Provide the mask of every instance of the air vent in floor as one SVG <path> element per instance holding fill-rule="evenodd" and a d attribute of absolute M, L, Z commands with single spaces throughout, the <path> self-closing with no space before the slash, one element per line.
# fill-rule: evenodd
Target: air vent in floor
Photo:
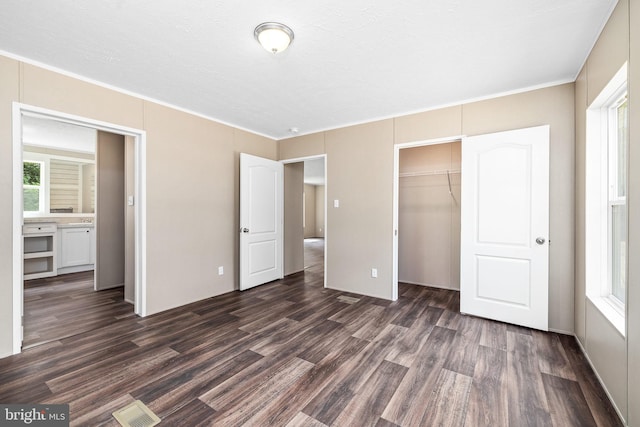
<path fill-rule="evenodd" d="M 342 296 L 338 296 L 337 299 L 344 303 L 353 304 L 359 301 L 361 299 L 352 297 L 341 295 Z"/>
<path fill-rule="evenodd" d="M 161 420 L 147 407 L 139 400 L 137 400 L 132 403 L 117 411 L 112 414 L 117 421 L 124 427 L 150 427 L 159 424 Z"/>

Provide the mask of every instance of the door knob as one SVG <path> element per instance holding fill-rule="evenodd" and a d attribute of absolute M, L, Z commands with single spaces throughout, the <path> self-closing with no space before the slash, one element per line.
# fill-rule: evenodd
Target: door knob
<path fill-rule="evenodd" d="M 249 231 L 249 229 L 247 228 L 243 228 L 240 230 L 244 233 L 248 233 Z"/>
<path fill-rule="evenodd" d="M 546 240 L 542 237 L 538 237 L 537 239 L 536 237 L 536 242 L 538 245 L 542 245 L 544 244 Z"/>

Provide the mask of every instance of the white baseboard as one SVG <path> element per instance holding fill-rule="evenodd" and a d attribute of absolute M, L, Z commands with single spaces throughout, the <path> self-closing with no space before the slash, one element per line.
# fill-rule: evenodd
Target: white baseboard
<path fill-rule="evenodd" d="M 126 298 L 124 298 L 124 301 L 132 305 L 135 305 L 135 302 Z"/>

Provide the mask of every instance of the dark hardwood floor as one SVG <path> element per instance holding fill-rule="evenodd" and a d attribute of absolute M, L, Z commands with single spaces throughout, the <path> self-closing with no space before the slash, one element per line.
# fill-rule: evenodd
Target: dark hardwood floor
<path fill-rule="evenodd" d="M 23 350 L 28 348 L 106 326 L 121 318 L 134 316 L 134 306 L 124 301 L 123 287 L 97 292 L 93 291 L 94 271 L 89 271 L 26 281 L 24 287 L 24 331 Z"/>
<path fill-rule="evenodd" d="M 304 272 L 243 292 L 233 292 L 145 318 L 116 314 L 94 328 L 26 350 L 21 354 L 0 360 L 0 403 L 70 403 L 72 425 L 118 425 L 110 413 L 139 398 L 169 426 L 437 426 L 614 426 L 621 425 L 573 337 L 522 328 L 459 314 L 459 297 L 457 292 L 401 284 L 399 301 L 391 302 L 322 288 L 322 240 L 306 244 L 310 251 Z M 55 314 L 55 305 L 41 300 Z"/>

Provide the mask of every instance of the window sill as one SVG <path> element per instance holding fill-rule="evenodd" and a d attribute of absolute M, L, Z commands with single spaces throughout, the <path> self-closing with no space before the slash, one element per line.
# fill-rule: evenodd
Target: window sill
<path fill-rule="evenodd" d="M 624 339 L 625 335 L 625 318 L 624 314 L 620 312 L 608 298 L 600 296 L 593 296 L 589 295 L 587 296 L 592 303 L 620 334 Z"/>

